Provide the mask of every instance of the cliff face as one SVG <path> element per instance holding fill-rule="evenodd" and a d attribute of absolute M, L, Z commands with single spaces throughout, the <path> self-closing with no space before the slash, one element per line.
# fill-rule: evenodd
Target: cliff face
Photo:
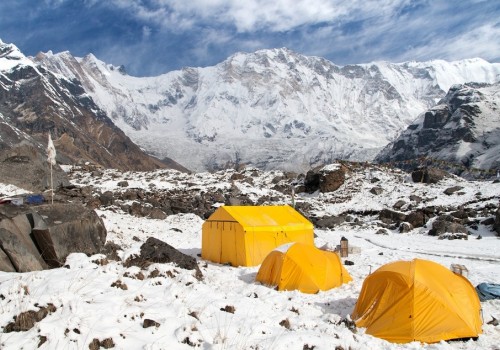
<path fill-rule="evenodd" d="M 500 168 L 500 84 L 476 84 L 454 85 L 443 99 L 434 107 L 423 113 L 395 140 L 386 147 L 375 159 L 380 162 L 395 162 L 406 161 L 421 158 L 427 158 L 445 161 L 451 164 L 456 164 L 464 169 L 475 168 L 490 170 Z"/>

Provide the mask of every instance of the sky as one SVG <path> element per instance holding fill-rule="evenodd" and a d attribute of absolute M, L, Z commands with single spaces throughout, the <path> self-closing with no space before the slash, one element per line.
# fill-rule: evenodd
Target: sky
<path fill-rule="evenodd" d="M 15 44 L 26 55 L 33 56 L 40 52 L 55 52 L 70 51 L 74 56 L 81 57 L 91 53 L 104 62 L 118 66 L 123 64 L 128 74 L 136 76 L 154 76 L 185 67 L 202 67 L 215 65 L 237 52 L 252 52 L 262 49 L 286 47 L 300 54 L 323 57 L 338 65 L 365 63 L 376 61 L 402 62 L 441 59 L 450 61 L 478 57 L 494 62 L 500 62 L 500 0 L 347 0 L 163 0 L 1 0 L 0 5 L 0 38 L 3 42 Z"/>

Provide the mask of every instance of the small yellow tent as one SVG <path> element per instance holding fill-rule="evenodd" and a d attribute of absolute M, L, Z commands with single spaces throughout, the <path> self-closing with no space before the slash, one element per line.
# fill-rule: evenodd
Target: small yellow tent
<path fill-rule="evenodd" d="M 234 266 L 252 266 L 259 265 L 270 251 L 283 244 L 290 242 L 300 242 L 313 245 L 314 241 L 313 225 L 297 211 L 288 205 L 283 206 L 221 206 L 205 221 L 202 227 L 202 258 L 211 261 L 219 263 L 229 263 Z"/>
<path fill-rule="evenodd" d="M 358 327 L 365 327 L 368 334 L 397 343 L 403 343 L 415 341 L 430 343 L 459 338 L 477 337 L 481 332 L 480 302 L 474 288 L 465 277 L 455 274 L 441 265 L 431 261 L 415 259 L 411 261 L 398 261 L 384 265 L 366 278 L 352 316 Z"/>
<path fill-rule="evenodd" d="M 312 245 L 300 243 L 289 243 L 281 246 L 272 251 L 264 260 L 255 279 L 264 284 L 277 287 L 277 290 L 299 290 L 305 293 L 316 293 L 321 290 L 325 291 L 339 286 L 352 280 L 350 276 L 343 266 L 338 255 L 332 252 L 324 251 L 319 249 Z"/>

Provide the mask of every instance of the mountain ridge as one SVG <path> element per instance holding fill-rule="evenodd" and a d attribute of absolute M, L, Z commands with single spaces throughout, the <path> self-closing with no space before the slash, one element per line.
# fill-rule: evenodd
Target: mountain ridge
<path fill-rule="evenodd" d="M 0 47 L 0 124 L 2 132 L 0 136 L 0 150 L 9 149 L 23 143 L 28 143 L 43 154 L 46 146 L 47 134 L 51 133 L 58 148 L 58 161 L 74 163 L 88 161 L 103 166 L 126 170 L 150 170 L 167 167 L 165 163 L 146 154 L 121 131 L 94 102 L 77 79 L 68 79 L 62 75 L 53 72 L 23 55 L 15 45 L 1 42 Z"/>
<path fill-rule="evenodd" d="M 153 77 L 140 78 L 128 76 L 118 67 L 108 65 L 89 54 L 83 58 L 68 58 L 66 54 L 38 54 L 35 59 L 49 68 L 79 79 L 95 101 L 130 138 L 154 156 L 184 160 L 188 168 L 195 170 L 215 170 L 244 163 L 266 169 L 305 170 L 312 166 L 340 158 L 354 160 L 370 160 L 420 114 L 440 100 L 452 84 L 465 82 L 471 78 L 480 82 L 495 82 L 500 77 L 500 64 L 489 63 L 479 58 L 450 62 L 439 60 L 396 64 L 385 62 L 339 66 L 321 57 L 303 56 L 285 48 L 256 51 L 252 53 L 236 53 L 215 66 L 199 68 L 188 67 Z"/>

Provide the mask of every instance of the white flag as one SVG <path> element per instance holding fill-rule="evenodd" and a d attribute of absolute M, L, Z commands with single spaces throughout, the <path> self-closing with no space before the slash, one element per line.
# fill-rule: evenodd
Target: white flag
<path fill-rule="evenodd" d="M 48 139 L 48 145 L 47 150 L 48 158 L 47 160 L 50 164 L 55 165 L 56 163 L 56 151 L 50 134 L 49 132 Z"/>

